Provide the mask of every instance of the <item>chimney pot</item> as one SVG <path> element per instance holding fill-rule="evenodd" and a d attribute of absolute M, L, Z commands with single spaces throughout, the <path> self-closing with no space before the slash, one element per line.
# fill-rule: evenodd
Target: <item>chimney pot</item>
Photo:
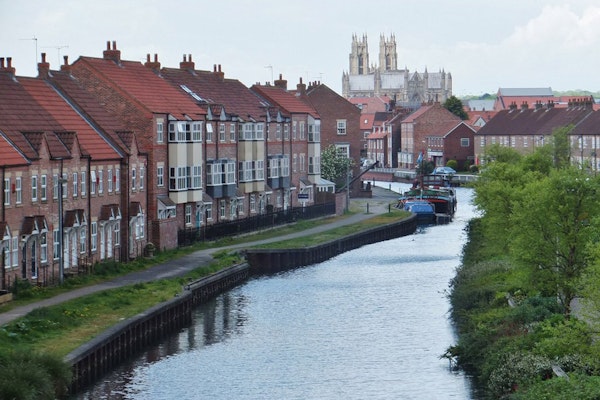
<path fill-rule="evenodd" d="M 12 57 L 7 57 L 7 67 L 9 70 L 12 66 Z"/>
<path fill-rule="evenodd" d="M 156 52 L 154 55 L 154 62 L 156 62 L 157 64 L 158 60 L 158 56 Z"/>
<path fill-rule="evenodd" d="M 4 59 L 5 61 L 4 57 L 0 57 L 0 69 L 4 69 Z"/>
<path fill-rule="evenodd" d="M 185 53 L 183 56 L 183 61 L 184 63 L 188 61 L 187 60 Z"/>
<path fill-rule="evenodd" d="M 112 44 L 113 50 L 116 50 L 117 49 L 116 45 L 116 41 L 113 41 Z"/>
<path fill-rule="evenodd" d="M 66 55 L 63 56 L 64 61 L 64 65 L 68 65 L 68 56 Z"/>
<path fill-rule="evenodd" d="M 190 53 L 188 56 L 188 61 L 191 62 L 192 62 L 192 56 Z"/>
<path fill-rule="evenodd" d="M 218 67 L 218 72 L 221 72 L 221 64 L 219 64 Z"/>
<path fill-rule="evenodd" d="M 110 41 L 107 41 L 107 49 L 105 50 L 110 50 Z"/>
<path fill-rule="evenodd" d="M 41 59 L 42 63 L 45 63 L 46 61 L 46 53 L 41 53 Z"/>
<path fill-rule="evenodd" d="M 150 55 L 151 54 L 147 53 L 147 62 L 150 62 Z"/>
<path fill-rule="evenodd" d="M 217 68 L 215 63 L 213 66 L 213 72 L 217 72 L 217 69 L 215 68 Z"/>

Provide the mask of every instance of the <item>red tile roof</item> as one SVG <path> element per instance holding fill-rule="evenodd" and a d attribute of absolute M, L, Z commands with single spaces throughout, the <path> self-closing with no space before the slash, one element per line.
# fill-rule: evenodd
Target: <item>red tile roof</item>
<path fill-rule="evenodd" d="M 91 155 L 92 159 L 111 159 L 120 158 L 120 154 L 69 105 L 58 94 L 48 83 L 39 79 L 31 78 L 21 78 L 20 80 L 23 86 L 36 102 L 46 110 L 60 125 L 60 129 L 53 131 L 58 135 L 58 139 L 66 146 L 70 153 L 74 151 L 73 146 L 75 142 L 75 134 L 78 141 L 82 148 L 82 154 L 87 154 Z M 54 139 L 52 135 L 48 135 L 49 142 Z M 63 132 L 71 132 L 70 134 L 62 133 Z"/>
<path fill-rule="evenodd" d="M 218 73 L 207 71 L 196 71 L 168 68 L 164 68 L 160 70 L 162 77 L 183 93 L 187 91 L 180 86 L 183 85 L 190 91 L 186 94 L 194 98 L 195 94 L 198 98 L 194 99 L 200 104 L 204 103 L 209 104 L 219 104 L 224 106 L 226 113 L 235 115 L 245 120 L 252 118 L 256 120 L 265 120 L 266 114 L 266 109 L 269 105 L 239 81 L 234 79 L 224 79 Z"/>
<path fill-rule="evenodd" d="M 309 114 L 315 118 L 320 118 L 318 112 L 310 105 L 294 95 L 279 87 L 274 86 L 254 85 L 250 88 L 260 96 L 264 98 L 269 102 L 280 107 L 284 113 L 290 114 L 297 113 Z"/>
<path fill-rule="evenodd" d="M 374 113 L 370 113 L 364 114 L 363 112 L 360 117 L 360 129 L 363 130 L 371 130 L 373 126 L 374 122 L 375 115 Z"/>
<path fill-rule="evenodd" d="M 391 99 L 387 96 L 376 96 L 372 97 L 353 97 L 346 99 L 350 102 L 355 105 L 360 106 L 362 113 L 366 113 L 371 114 L 377 112 L 383 112 L 388 110 Z"/>
<path fill-rule="evenodd" d="M 79 113 L 83 115 L 85 119 L 93 125 L 98 127 L 110 138 L 111 142 L 120 148 L 124 151 L 130 150 L 130 143 L 124 142 L 121 133 L 127 130 L 114 115 L 110 114 L 105 108 L 101 106 L 98 100 L 82 87 L 78 85 L 77 80 L 73 78 L 70 73 L 59 71 L 53 71 L 47 79 L 53 86 L 60 93 L 72 107 L 76 107 Z"/>
<path fill-rule="evenodd" d="M 205 112 L 180 90 L 178 90 L 140 62 L 128 61 L 120 61 L 117 65 L 115 61 L 102 58 L 81 57 L 73 64 L 83 63 L 98 72 L 98 75 L 139 104 L 139 107 L 153 113 L 168 113 L 181 120 L 185 119 L 186 115 L 195 120 L 203 119 Z"/>

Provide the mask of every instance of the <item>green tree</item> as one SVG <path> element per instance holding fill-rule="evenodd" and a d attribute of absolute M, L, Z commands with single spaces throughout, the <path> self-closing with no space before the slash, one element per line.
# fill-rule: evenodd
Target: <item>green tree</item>
<path fill-rule="evenodd" d="M 346 179 L 348 171 L 352 168 L 354 164 L 353 159 L 347 157 L 338 150 L 334 145 L 330 145 L 330 146 L 321 151 L 321 176 L 325 179 L 332 181 L 336 184 L 336 187 L 340 187 L 346 184 Z"/>
<path fill-rule="evenodd" d="M 569 139 L 569 134 L 573 127 L 571 126 L 555 129 L 552 134 L 553 144 L 554 164 L 556 168 L 565 168 L 570 166 L 570 157 L 571 151 Z"/>
<path fill-rule="evenodd" d="M 529 182 L 525 188 L 508 218 L 512 227 L 510 231 L 510 254 L 530 269 L 534 286 L 545 295 L 557 295 L 564 307 L 566 316 L 570 316 L 572 300 L 580 293 L 581 278 L 591 264 L 592 255 L 590 243 L 594 241 L 600 228 L 599 221 L 595 217 L 600 211 L 600 203 L 595 195 L 600 192 L 600 186 L 597 179 L 576 168 L 571 167 L 552 171 L 548 177 Z"/>
<path fill-rule="evenodd" d="M 463 107 L 462 101 L 453 95 L 448 98 L 443 104 L 444 108 L 461 118 L 463 121 L 469 118 Z"/>

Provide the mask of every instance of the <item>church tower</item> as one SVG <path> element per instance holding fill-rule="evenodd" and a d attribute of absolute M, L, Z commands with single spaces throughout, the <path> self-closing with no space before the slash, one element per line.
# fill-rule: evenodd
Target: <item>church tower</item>
<path fill-rule="evenodd" d="M 365 75 L 369 73 L 369 56 L 368 49 L 367 36 L 363 35 L 362 39 L 360 41 L 356 35 L 353 35 L 352 42 L 351 53 L 349 57 L 349 75 Z"/>
<path fill-rule="evenodd" d="M 397 70 L 397 54 L 395 36 L 393 33 L 390 37 L 389 41 L 387 41 L 384 35 L 380 35 L 379 62 L 379 67 L 380 71 L 384 71 Z"/>

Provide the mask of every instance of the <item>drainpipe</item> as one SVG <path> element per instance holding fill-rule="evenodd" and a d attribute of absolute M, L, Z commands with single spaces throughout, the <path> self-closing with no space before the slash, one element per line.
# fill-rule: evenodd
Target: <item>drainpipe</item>
<path fill-rule="evenodd" d="M 88 177 L 88 182 L 86 186 L 86 192 L 88 212 L 88 233 L 87 238 L 88 244 L 87 249 L 88 257 L 90 258 L 90 262 L 93 262 L 92 258 L 91 239 L 92 241 L 91 234 L 91 226 L 92 222 L 91 207 L 91 196 L 89 192 L 90 183 Z M 91 168 L 91 157 L 87 155 L 87 167 L 88 175 Z"/>
<path fill-rule="evenodd" d="M 2 243 L 2 247 L 0 250 L 2 253 L 1 266 L 0 264 L 1 272 L 1 286 L 2 290 L 6 290 L 6 272 L 5 268 L 6 250 L 4 243 Z M 1 191 L 0 198 L 2 210 L 2 221 L 6 222 L 5 215 L 5 192 L 4 188 L 5 182 L 5 172 L 6 166 L 2 164 L 2 174 Z M 0 232 L 3 236 L 5 234 Z"/>

